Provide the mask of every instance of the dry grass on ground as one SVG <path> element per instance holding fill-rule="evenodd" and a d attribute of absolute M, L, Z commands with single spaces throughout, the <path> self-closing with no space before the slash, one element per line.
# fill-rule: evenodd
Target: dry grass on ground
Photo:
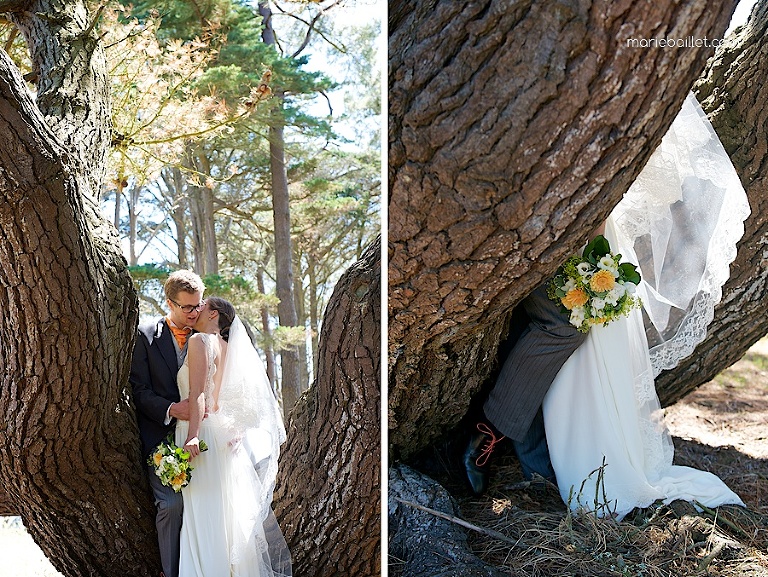
<path fill-rule="evenodd" d="M 493 470 L 494 476 L 488 495 L 481 498 L 470 497 L 464 489 L 449 487 L 459 498 L 463 518 L 479 527 L 498 531 L 517 543 L 504 542 L 474 530 L 469 538 L 476 553 L 487 562 L 502 568 L 511 576 L 580 576 L 584 577 L 639 576 L 657 577 L 706 575 L 724 577 L 768 576 L 768 340 L 764 339 L 752 348 L 741 361 L 666 411 L 676 450 L 675 463 L 711 471 L 719 476 L 742 497 L 748 509 L 728 505 L 716 511 L 696 512 L 689 503 L 676 502 L 669 506 L 655 506 L 636 512 L 620 523 L 599 519 L 587 514 L 573 515 L 567 512 L 554 486 L 536 489 L 525 486 L 514 456 L 504 456 Z"/>

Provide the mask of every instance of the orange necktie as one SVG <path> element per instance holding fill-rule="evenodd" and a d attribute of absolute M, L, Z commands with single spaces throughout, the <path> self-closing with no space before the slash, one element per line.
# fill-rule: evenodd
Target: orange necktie
<path fill-rule="evenodd" d="M 182 328 L 177 327 L 169 318 L 166 318 L 166 322 L 178 344 L 180 349 L 183 349 L 191 332 L 191 328 L 188 327 Z"/>

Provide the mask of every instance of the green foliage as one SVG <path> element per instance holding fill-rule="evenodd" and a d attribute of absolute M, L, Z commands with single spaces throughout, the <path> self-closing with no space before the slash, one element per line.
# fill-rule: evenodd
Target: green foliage
<path fill-rule="evenodd" d="M 610 254 L 610 247 L 609 243 L 605 237 L 601 235 L 597 235 L 593 240 L 588 243 L 583 252 L 583 258 L 594 265 L 596 265 L 599 259 L 604 256 Z"/>
<path fill-rule="evenodd" d="M 206 296 L 217 296 L 223 298 L 232 302 L 236 309 L 240 306 L 246 306 L 249 310 L 253 309 L 258 310 L 263 306 L 270 307 L 277 307 L 278 301 L 276 297 L 262 294 L 254 287 L 252 282 L 239 275 L 227 277 L 217 274 L 210 274 L 202 277 L 206 290 Z"/>
<path fill-rule="evenodd" d="M 192 3 L 181 0 L 166 0 L 159 2 L 139 2 L 134 4 L 133 15 L 143 20 L 158 13 L 162 21 L 160 32 L 166 39 L 181 39 L 190 41 L 196 38 L 213 37 L 212 47 L 217 50 L 217 55 L 212 64 L 196 85 L 201 94 L 208 94 L 215 90 L 216 95 L 234 104 L 238 99 L 247 97 L 252 87 L 258 85 L 265 69 L 271 69 L 273 76 L 273 91 L 289 96 L 310 95 L 333 88 L 334 83 L 323 74 L 302 69 L 306 62 L 305 57 L 284 57 L 277 52 L 274 46 L 265 44 L 262 38 L 262 19 L 256 7 L 234 0 L 212 0 Z M 294 111 L 289 101 L 292 117 L 285 122 L 290 125 L 302 118 L 299 111 Z"/>
<path fill-rule="evenodd" d="M 137 3 L 130 14 L 142 21 L 160 23 L 155 33 L 162 47 L 177 46 L 179 40 L 199 46 L 195 39 L 203 39 L 206 65 L 186 94 L 227 103 L 224 108 L 242 106 L 266 69 L 272 72 L 269 84 L 275 96 L 247 116 L 187 144 L 178 161 L 164 167 L 139 184 L 128 178 L 119 192 L 134 213 L 116 213 L 121 234 L 131 237 L 137 258 L 162 263 L 130 267 L 146 315 L 164 312 L 163 282 L 172 269 L 207 267 L 204 250 L 210 246 L 208 228 L 215 236 L 218 275 L 205 275 L 206 296 L 217 295 L 232 301 L 245 323 L 264 331 L 262 313 L 268 313 L 269 330 L 260 335 L 259 343 L 281 347 L 305 345 L 307 336 L 304 326 L 290 329 L 276 326 L 274 243 L 269 136 L 270 126 L 284 125 L 285 153 L 290 196 L 295 288 L 301 323 L 316 333 L 334 283 L 377 234 L 381 188 L 379 71 L 374 47 L 378 25 L 339 28 L 325 15 L 314 23 L 305 54 L 292 56 L 307 37 L 307 13 L 318 12 L 318 4 L 288 4 L 288 9 L 308 11 L 288 17 L 276 12 L 277 45 L 266 45 L 262 39 L 262 22 L 256 6 L 233 0 L 208 0 L 192 3 L 173 0 Z M 343 86 L 355 94 L 345 100 L 344 114 L 318 114 L 312 100 L 336 99 L 333 91 Z M 332 65 L 332 77 L 309 69 L 316 58 Z M 205 195 L 211 200 L 210 210 L 203 211 Z M 166 52 L 158 50 L 157 60 L 162 62 Z M 106 205 L 107 214 L 115 213 L 113 205 Z M 256 279 L 264 283 L 262 295 Z"/>
<path fill-rule="evenodd" d="M 134 283 L 142 283 L 154 281 L 164 282 L 173 270 L 164 265 L 150 263 L 133 266 L 129 266 L 128 268 Z"/>

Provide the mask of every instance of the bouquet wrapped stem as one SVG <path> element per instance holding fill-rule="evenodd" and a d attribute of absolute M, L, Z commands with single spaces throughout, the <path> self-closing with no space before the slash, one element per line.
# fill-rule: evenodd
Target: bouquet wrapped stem
<path fill-rule="evenodd" d="M 641 301 L 635 294 L 635 288 L 641 279 L 636 267 L 628 262 L 621 263 L 621 254 L 612 254 L 608 240 L 600 234 L 585 247 L 581 256 L 572 256 L 560 267 L 548 287 L 548 297 L 559 303 L 564 313 L 569 315 L 569 322 L 583 332 L 587 332 L 591 326 L 607 324 L 616 319 L 629 314 L 632 309 L 641 306 Z"/>

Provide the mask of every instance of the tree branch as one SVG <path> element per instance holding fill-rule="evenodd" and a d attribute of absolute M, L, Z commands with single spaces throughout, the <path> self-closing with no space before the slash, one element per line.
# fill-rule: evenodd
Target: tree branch
<path fill-rule="evenodd" d="M 45 167 L 42 173 L 36 173 L 43 181 L 69 172 L 60 160 L 66 157 L 62 147 L 48 126 L 34 102 L 16 66 L 4 51 L 0 51 L 0 126 L 4 126 L 5 150 L 4 154 L 9 154 L 15 159 L 0 163 L 3 167 L 14 167 L 16 160 L 13 151 L 26 150 L 33 156 L 35 165 L 41 168 Z M 11 193 L 10 189 L 3 187 L 2 194 Z"/>
<path fill-rule="evenodd" d="M 471 396 L 483 386 L 495 367 L 495 355 L 513 307 L 551 274 L 608 214 L 633 182 L 670 125 L 711 52 L 707 50 L 639 50 L 628 47 L 628 38 L 654 38 L 661 25 L 669 37 L 721 38 L 736 2 L 714 6 L 701 0 L 645 5 L 600 1 L 590 7 L 524 0 L 508 3 L 492 0 L 463 4 L 440 0 L 419 4 L 401 20 L 389 39 L 389 131 L 389 242 L 390 440 L 405 458 L 456 424 L 467 412 Z"/>

